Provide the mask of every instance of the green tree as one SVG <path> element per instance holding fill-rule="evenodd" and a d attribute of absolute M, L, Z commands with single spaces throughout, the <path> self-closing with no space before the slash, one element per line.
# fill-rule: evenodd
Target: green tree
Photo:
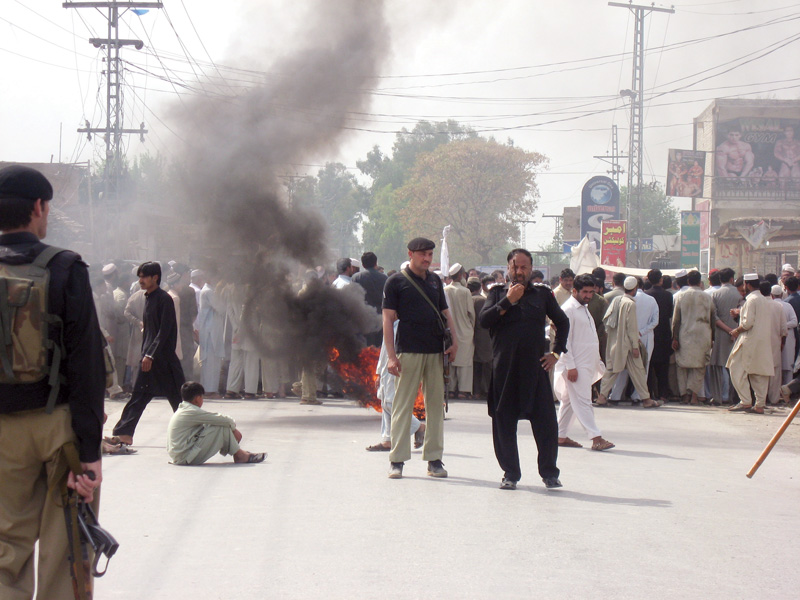
<path fill-rule="evenodd" d="M 372 180 L 370 208 L 363 229 L 364 248 L 377 253 L 381 264 L 395 268 L 406 259 L 406 232 L 401 223 L 400 211 L 405 205 L 404 200 L 396 195 L 396 190 L 405 183 L 419 155 L 431 151 L 444 144 L 457 140 L 473 138 L 478 136 L 472 129 L 453 120 L 443 122 L 419 121 L 410 132 L 404 127 L 396 136 L 391 156 L 384 154 L 378 146 L 373 147 L 364 161 L 357 161 L 358 169 Z"/>
<path fill-rule="evenodd" d="M 633 195 L 634 201 L 631 205 L 631 212 L 628 216 L 628 187 L 622 187 L 620 194 L 620 213 L 621 219 L 628 219 L 628 239 L 649 238 L 655 235 L 674 235 L 679 233 L 679 216 L 678 211 L 671 199 L 666 196 L 664 190 L 659 183 L 656 182 L 648 186 L 642 186 L 640 193 Z"/>
<path fill-rule="evenodd" d="M 328 162 L 318 173 L 316 177 L 309 176 L 291 179 L 285 183 L 293 203 L 317 210 L 329 227 L 331 249 L 338 257 L 351 256 L 357 253 L 359 246 L 356 233 L 369 206 L 370 196 L 366 189 L 360 185 L 343 164 Z"/>
<path fill-rule="evenodd" d="M 404 205 L 390 184 L 374 192 L 368 218 L 363 227 L 363 242 L 365 250 L 371 250 L 377 254 L 380 264 L 390 268 L 397 268 L 407 257 L 406 245 L 408 241 L 400 219 L 398 215 Z"/>
<path fill-rule="evenodd" d="M 406 184 L 395 192 L 405 206 L 398 211 L 407 235 L 424 235 L 437 240 L 444 226 L 451 225 L 450 237 L 451 257 L 458 262 L 487 264 L 494 260 L 503 260 L 508 247 L 519 237 L 519 220 L 528 219 L 535 209 L 539 195 L 535 179 L 537 168 L 547 164 L 546 156 L 499 143 L 494 140 L 477 137 L 453 142 L 438 147 L 432 152 L 419 155 Z"/>

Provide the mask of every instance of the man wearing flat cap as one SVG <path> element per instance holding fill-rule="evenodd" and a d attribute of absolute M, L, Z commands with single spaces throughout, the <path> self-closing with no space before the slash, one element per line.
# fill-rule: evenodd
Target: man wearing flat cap
<path fill-rule="evenodd" d="M 648 390 L 645 363 L 646 351 L 640 340 L 636 308 L 634 298 L 638 285 L 637 279 L 629 275 L 623 282 L 624 294 L 613 299 L 604 317 L 608 337 L 606 357 L 606 371 L 601 381 L 600 392 L 596 404 L 600 406 L 608 405 L 607 397 L 620 373 L 626 369 L 642 402 L 643 408 L 657 408 L 662 404 L 651 398 Z"/>
<path fill-rule="evenodd" d="M 444 287 L 455 327 L 453 333 L 458 342 L 458 352 L 451 363 L 449 391 L 453 397 L 467 398 L 472 395 L 473 381 L 473 365 L 474 345 L 475 309 L 471 294 L 465 284 L 466 272 L 460 263 L 455 263 L 450 267 L 449 272 L 451 283 Z"/>
<path fill-rule="evenodd" d="M 0 271 L 28 264 L 30 274 L 45 268 L 49 274 L 46 312 L 61 319 L 48 325 L 47 339 L 63 353 L 58 368 L 60 382 L 51 387 L 49 376 L 20 384 L 17 368 L 10 378 L 7 371 L 0 384 L 0 598 L 33 598 L 35 587 L 39 598 L 73 598 L 64 510 L 56 502 L 59 494 L 48 494 L 48 485 L 59 491 L 64 482 L 86 502 L 91 502 L 102 480 L 101 448 L 105 378 L 102 335 L 95 310 L 87 266 L 76 253 L 43 244 L 40 240 L 47 232 L 52 186 L 39 171 L 15 164 L 0 171 Z M 70 472 L 65 456 L 77 453 L 81 473 Z M 58 353 L 48 350 L 47 369 L 54 368 Z M 64 472 L 62 480 L 48 481 L 48 475 Z M 39 540 L 38 566 L 34 560 L 34 545 Z M 15 367 L 18 362 L 12 351 L 8 357 Z"/>
<path fill-rule="evenodd" d="M 410 429 L 411 415 L 420 382 L 423 386 L 426 415 L 426 430 L 423 447 L 423 460 L 428 461 L 428 475 L 434 477 L 448 477 L 442 462 L 443 448 L 444 394 L 443 352 L 452 360 L 458 352 L 458 341 L 454 338 L 450 348 L 444 348 L 445 328 L 456 331 L 440 278 L 429 271 L 436 243 L 425 238 L 415 238 L 408 243 L 409 266 L 388 278 L 384 289 L 383 308 L 383 329 L 384 343 L 388 358 L 388 372 L 398 377 L 391 422 L 390 478 L 402 479 L 404 462 L 410 459 Z M 399 320 L 396 338 L 394 332 L 394 320 Z"/>

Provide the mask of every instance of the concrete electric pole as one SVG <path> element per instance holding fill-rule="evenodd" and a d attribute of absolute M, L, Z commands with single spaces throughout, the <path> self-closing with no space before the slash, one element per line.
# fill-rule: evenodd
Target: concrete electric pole
<path fill-rule="evenodd" d="M 122 136 L 126 134 L 139 134 L 143 142 L 146 131 L 143 122 L 138 129 L 124 128 L 124 108 L 121 93 L 123 74 L 120 56 L 120 49 L 125 46 L 132 46 L 139 50 L 144 46 L 141 40 L 119 38 L 119 17 L 127 11 L 133 9 L 163 8 L 162 1 L 144 2 L 113 0 L 104 2 L 63 2 L 62 8 L 86 8 L 107 9 L 107 38 L 90 38 L 89 42 L 96 48 L 105 48 L 106 52 L 104 73 L 106 77 L 106 120 L 105 127 L 94 127 L 87 121 L 85 127 L 76 130 L 91 139 L 92 134 L 102 134 L 105 142 L 104 194 L 103 199 L 107 205 L 111 200 L 118 201 L 118 186 L 123 164 L 122 147 Z"/>
<path fill-rule="evenodd" d="M 630 232 L 631 216 L 631 206 L 636 205 L 636 218 L 638 238 L 636 267 L 641 267 L 641 204 L 643 144 L 644 72 L 644 17 L 651 12 L 661 12 L 673 14 L 675 9 L 658 8 L 654 6 L 635 5 L 631 3 L 609 2 L 608 6 L 626 8 L 631 10 L 635 19 L 632 84 L 631 89 L 619 91 L 621 96 L 630 98 L 631 105 L 627 184 L 628 200 L 628 228 Z"/>

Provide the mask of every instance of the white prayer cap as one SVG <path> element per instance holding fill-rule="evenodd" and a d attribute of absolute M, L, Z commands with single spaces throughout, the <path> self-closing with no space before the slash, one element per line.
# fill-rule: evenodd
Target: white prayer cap
<path fill-rule="evenodd" d="M 191 278 L 194 278 L 202 275 L 203 274 L 202 270 L 198 269 L 193 269 L 190 274 Z"/>
<path fill-rule="evenodd" d="M 675 278 L 679 278 L 687 276 L 688 273 L 687 272 L 685 269 L 681 269 L 675 273 Z"/>
<path fill-rule="evenodd" d="M 794 268 L 789 264 L 787 263 L 782 266 L 781 269 L 782 272 L 789 272 L 794 274 L 796 272 Z"/>
<path fill-rule="evenodd" d="M 743 280 L 746 282 L 755 281 L 759 281 L 759 275 L 756 273 L 748 273 L 750 274 L 745 274 Z"/>
<path fill-rule="evenodd" d="M 103 267 L 102 272 L 103 275 L 110 275 L 116 272 L 117 268 L 115 264 L 113 263 L 109 263 Z"/>
<path fill-rule="evenodd" d="M 460 263 L 456 262 L 449 269 L 449 275 L 452 277 L 459 273 L 463 268 L 463 267 Z"/>
<path fill-rule="evenodd" d="M 362 267 L 360 260 L 354 258 L 350 258 L 351 266 L 361 269 Z"/>
<path fill-rule="evenodd" d="M 410 264 L 410 262 L 409 261 L 405 261 L 401 264 L 400 269 L 401 270 L 403 270 L 407 268 Z"/>
<path fill-rule="evenodd" d="M 178 262 L 174 260 L 173 260 L 169 260 L 167 264 L 171 267 L 172 267 Z"/>
<path fill-rule="evenodd" d="M 630 276 L 626 277 L 623 284 L 625 289 L 630 291 L 636 288 L 638 284 L 638 280 L 634 277 L 633 276 Z"/>
<path fill-rule="evenodd" d="M 771 294 L 772 296 L 781 297 L 783 293 L 783 290 L 780 285 L 773 285 L 771 288 Z"/>

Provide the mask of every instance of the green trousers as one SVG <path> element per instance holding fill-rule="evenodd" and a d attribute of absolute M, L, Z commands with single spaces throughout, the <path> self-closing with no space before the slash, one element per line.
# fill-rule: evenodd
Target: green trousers
<path fill-rule="evenodd" d="M 426 419 L 426 427 L 423 448 L 423 460 L 428 461 L 441 460 L 443 452 L 444 391 L 443 368 L 443 354 L 401 353 L 398 357 L 401 367 L 400 375 L 392 408 L 391 433 L 391 449 L 389 457 L 390 462 L 405 462 L 411 458 L 411 445 L 409 432 L 412 412 L 421 382 L 425 401 Z"/>

